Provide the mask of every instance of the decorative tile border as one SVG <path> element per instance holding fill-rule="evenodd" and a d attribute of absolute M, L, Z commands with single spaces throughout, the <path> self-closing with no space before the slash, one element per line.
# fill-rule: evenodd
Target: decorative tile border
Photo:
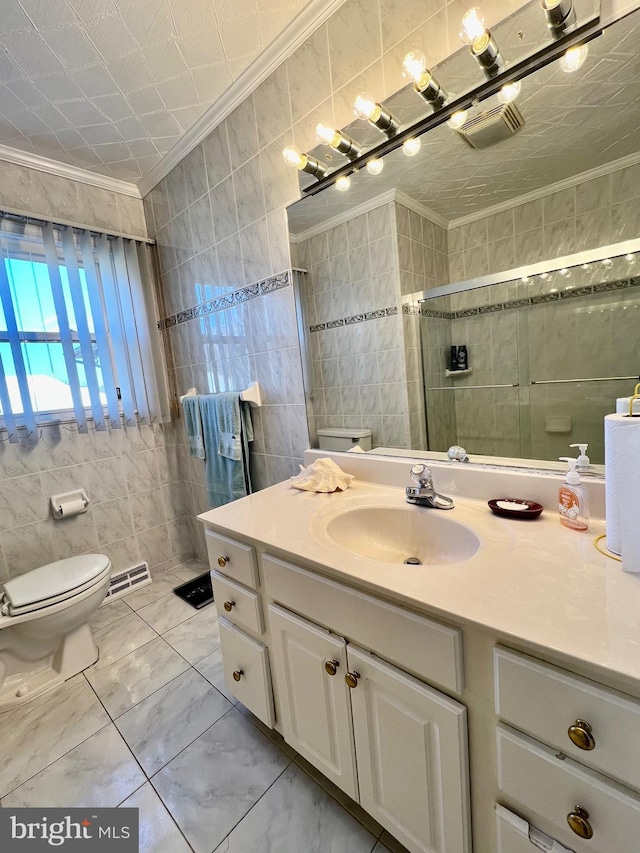
<path fill-rule="evenodd" d="M 398 308 L 395 306 L 346 317 L 329 321 L 324 323 L 314 324 L 309 327 L 310 332 L 317 332 L 349 325 L 390 316 L 394 316 L 398 314 Z"/>
<path fill-rule="evenodd" d="M 157 322 L 157 326 L 159 330 L 167 329 L 195 318 L 218 312 L 242 303 L 257 297 L 289 286 L 292 282 L 292 277 L 290 269 L 264 280 L 253 283 L 241 289 L 228 293 L 169 316 Z"/>
<path fill-rule="evenodd" d="M 467 318 L 531 305 L 546 304 L 576 298 L 588 296 L 597 293 L 616 291 L 640 286 L 640 277 L 601 283 L 596 285 L 579 287 L 575 289 L 544 294 L 516 300 L 454 311 L 435 310 L 426 307 L 426 302 L 421 303 L 419 313 L 425 317 L 450 320 Z M 411 312 L 404 310 L 412 306 L 403 306 L 403 314 Z"/>

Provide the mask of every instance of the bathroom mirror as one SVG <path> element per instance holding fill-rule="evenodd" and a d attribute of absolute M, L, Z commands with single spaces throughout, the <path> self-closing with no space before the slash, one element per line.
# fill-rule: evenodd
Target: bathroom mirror
<path fill-rule="evenodd" d="M 345 193 L 331 187 L 288 208 L 293 265 L 308 271 L 297 275 L 309 357 L 308 417 L 314 447 L 319 427 L 370 428 L 373 448 L 392 453 L 441 452 L 460 441 L 472 456 L 548 459 L 577 454 L 569 444 L 589 442 L 592 462 L 602 463 L 602 415 L 615 409 L 615 398 L 633 393 L 634 380 L 608 378 L 634 376 L 639 371 L 640 255 L 628 249 L 609 268 L 609 248 L 640 237 L 640 136 L 637 131 L 640 90 L 640 12 L 635 12 L 589 42 L 587 59 L 574 73 L 564 73 L 556 60 L 523 79 L 520 95 L 508 106 L 492 98 L 475 106 L 466 139 L 446 124 L 423 134 L 419 152 L 408 158 L 401 148 L 386 155 L 383 173 L 374 176 L 361 169 Z M 451 345 L 467 345 L 470 373 L 447 377 Z M 581 254 L 601 250 L 601 257 L 591 269 L 582 269 Z M 567 257 L 575 259 L 567 280 L 557 262 Z M 548 265 L 551 278 L 528 282 Z M 507 388 L 473 388 L 479 385 L 511 385 Z"/>

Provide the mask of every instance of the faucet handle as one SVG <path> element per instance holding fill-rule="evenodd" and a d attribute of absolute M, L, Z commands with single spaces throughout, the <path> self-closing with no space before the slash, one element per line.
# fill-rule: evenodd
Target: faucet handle
<path fill-rule="evenodd" d="M 422 487 L 427 487 L 432 486 L 432 475 L 430 469 L 425 464 L 417 464 L 411 467 L 411 478 Z"/>

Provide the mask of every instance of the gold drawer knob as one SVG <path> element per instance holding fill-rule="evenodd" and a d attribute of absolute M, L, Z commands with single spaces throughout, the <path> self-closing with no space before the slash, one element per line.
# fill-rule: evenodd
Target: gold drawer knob
<path fill-rule="evenodd" d="M 233 679 L 237 682 L 239 682 L 244 674 L 244 670 L 238 669 L 240 670 L 235 670 L 233 673 Z"/>
<path fill-rule="evenodd" d="M 327 660 L 324 665 L 326 672 L 331 676 L 335 676 L 337 672 L 337 668 L 339 667 L 339 662 L 334 659 L 332 660 Z"/>
<path fill-rule="evenodd" d="M 589 812 L 577 804 L 574 810 L 567 815 L 567 821 L 570 827 L 575 834 L 584 839 L 591 839 L 593 836 L 593 829 L 589 821 Z"/>
<path fill-rule="evenodd" d="M 360 678 L 360 674 L 356 671 L 348 672 L 345 677 L 345 680 L 348 686 L 353 689 L 358 686 L 358 679 Z"/>
<path fill-rule="evenodd" d="M 596 745 L 595 739 L 592 734 L 592 728 L 589 723 L 578 718 L 568 729 L 568 735 L 572 742 L 579 748 L 583 750 L 589 751 L 594 749 Z"/>
<path fill-rule="evenodd" d="M 224 568 L 226 565 L 230 560 L 229 556 L 219 556 L 217 560 L 218 564 L 220 568 Z"/>
<path fill-rule="evenodd" d="M 232 608 L 236 605 L 234 601 L 225 601 L 223 606 L 226 612 L 231 612 Z"/>

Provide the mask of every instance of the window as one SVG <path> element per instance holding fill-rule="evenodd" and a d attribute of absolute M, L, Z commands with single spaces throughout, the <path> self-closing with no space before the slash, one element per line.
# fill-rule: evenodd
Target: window
<path fill-rule="evenodd" d="M 74 417 L 80 430 L 113 428 L 133 419 L 149 421 L 162 416 L 166 394 L 157 333 L 152 324 L 154 314 L 149 271 L 148 247 L 133 241 L 3 215 L 0 221 L 0 423 L 15 441 L 17 427 L 31 428 L 54 419 Z"/>

